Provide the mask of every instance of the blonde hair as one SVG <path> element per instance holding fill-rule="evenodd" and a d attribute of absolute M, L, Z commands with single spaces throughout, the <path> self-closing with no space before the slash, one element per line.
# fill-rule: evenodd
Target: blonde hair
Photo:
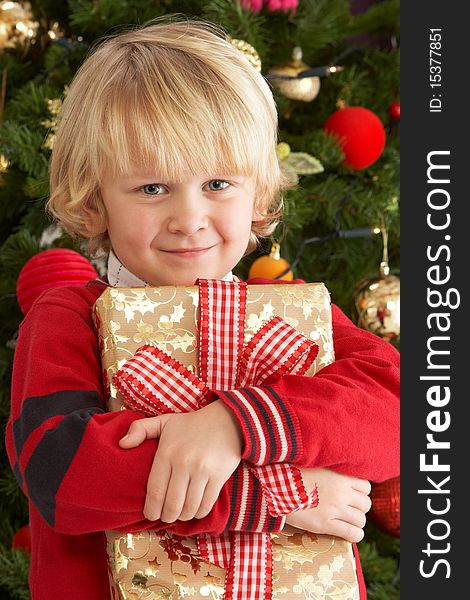
<path fill-rule="evenodd" d="M 249 250 L 256 246 L 257 238 L 270 236 L 279 220 L 282 209 L 282 190 L 285 185 L 276 154 L 277 130 L 277 111 L 270 88 L 261 75 L 227 39 L 222 31 L 210 23 L 187 20 L 170 21 L 166 18 L 101 40 L 78 70 L 63 103 L 50 165 L 51 194 L 46 208 L 66 231 L 75 237 L 91 238 L 86 228 L 84 207 L 93 208 L 105 224 L 105 211 L 100 192 L 104 176 L 128 172 L 133 164 L 152 166 L 169 181 L 180 181 L 182 176 L 216 172 L 254 177 L 256 193 L 255 206 L 264 218 L 253 224 Z M 110 246 L 105 232 L 89 239 L 89 248 L 92 253 Z"/>

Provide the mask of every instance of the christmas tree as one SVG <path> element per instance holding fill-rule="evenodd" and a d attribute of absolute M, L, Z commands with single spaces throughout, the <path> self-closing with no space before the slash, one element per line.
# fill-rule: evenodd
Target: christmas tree
<path fill-rule="evenodd" d="M 9 412 L 9 391 L 16 334 L 23 315 L 17 295 L 17 279 L 28 259 L 49 248 L 73 249 L 86 257 L 86 249 L 51 224 L 43 210 L 48 194 L 48 162 L 54 142 L 55 120 L 67 87 L 94 40 L 130 24 L 141 24 L 156 17 L 176 12 L 218 23 L 272 84 L 280 115 L 278 156 L 293 185 L 285 196 L 285 218 L 270 240 L 240 263 L 236 273 L 245 279 L 257 258 L 271 253 L 270 259 L 256 265 L 269 277 L 288 277 L 291 267 L 296 278 L 325 282 L 335 303 L 359 324 L 399 346 L 399 81 L 399 1 L 365 2 L 341 0 L 213 0 L 209 1 L 79 0 L 37 0 L 31 4 L 24 2 L 0 2 L 0 373 L 0 416 L 3 433 Z M 370 600 L 392 600 L 399 597 L 399 527 L 397 523 L 397 481 L 386 487 L 376 487 L 378 513 L 372 515 L 359 548 Z M 29 599 L 27 580 L 29 560 L 27 535 L 28 511 L 26 501 L 9 467 L 2 440 L 0 480 L 0 592 L 3 598 Z M 102 273 L 101 261 L 93 264 Z"/>

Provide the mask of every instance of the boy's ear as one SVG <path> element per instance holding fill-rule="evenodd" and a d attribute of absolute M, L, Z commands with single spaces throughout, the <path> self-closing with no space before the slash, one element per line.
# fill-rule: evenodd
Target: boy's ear
<path fill-rule="evenodd" d="M 83 214 L 84 221 L 85 227 L 90 237 L 94 237 L 103 233 L 107 230 L 107 224 L 105 215 L 101 213 L 98 209 L 88 206 L 84 206 L 82 210 Z"/>

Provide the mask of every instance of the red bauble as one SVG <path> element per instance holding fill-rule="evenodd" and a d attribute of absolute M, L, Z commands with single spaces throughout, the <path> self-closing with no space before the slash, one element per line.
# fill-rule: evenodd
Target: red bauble
<path fill-rule="evenodd" d="M 368 514 L 368 518 L 382 531 L 394 537 L 400 537 L 400 476 L 380 483 L 373 483 L 370 497 L 372 502 L 372 506 Z"/>
<path fill-rule="evenodd" d="M 398 102 L 392 102 L 388 110 L 390 117 L 396 121 L 400 120 L 400 103 Z"/>
<path fill-rule="evenodd" d="M 384 148 L 386 139 L 384 126 L 375 113 L 363 107 L 346 107 L 335 112 L 328 118 L 324 126 L 325 131 L 336 137 L 345 156 L 344 164 L 353 169 L 359 170 L 366 168 L 375 162 L 380 156 Z"/>
<path fill-rule="evenodd" d="M 20 271 L 17 282 L 17 299 L 22 312 L 25 316 L 35 300 L 44 290 L 61 286 L 67 286 L 81 285 L 97 277 L 97 272 L 91 263 L 83 256 L 77 252 L 70 249 L 60 248 L 53 248 L 40 252 L 29 259 Z"/>
<path fill-rule="evenodd" d="M 18 529 L 13 537 L 12 542 L 12 549 L 21 549 L 27 552 L 31 553 L 31 542 L 30 525 L 24 525 Z"/>

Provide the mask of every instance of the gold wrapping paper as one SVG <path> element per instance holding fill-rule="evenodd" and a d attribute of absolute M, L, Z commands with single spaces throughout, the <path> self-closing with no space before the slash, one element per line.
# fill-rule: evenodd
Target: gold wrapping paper
<path fill-rule="evenodd" d="M 96 302 L 94 316 L 99 336 L 104 380 L 109 389 L 109 410 L 126 410 L 121 396 L 111 382 L 113 374 L 144 344 L 153 344 L 174 357 L 198 375 L 198 287 L 107 288 Z M 194 537 L 183 538 L 164 531 L 145 531 L 137 534 L 106 532 L 112 600 L 205 599 L 223 600 L 225 570 L 200 559 Z M 359 600 L 359 594 L 352 544 L 333 536 L 317 535 L 286 526 L 282 532 L 272 535 L 274 564 L 273 585 L 273 599 L 298 600 L 303 598 L 313 600 Z M 334 359 L 329 292 L 322 283 L 307 284 L 257 285 L 248 286 L 247 312 L 245 327 L 245 344 L 272 316 L 278 316 L 319 345 L 319 353 L 307 375 L 312 376 Z"/>

